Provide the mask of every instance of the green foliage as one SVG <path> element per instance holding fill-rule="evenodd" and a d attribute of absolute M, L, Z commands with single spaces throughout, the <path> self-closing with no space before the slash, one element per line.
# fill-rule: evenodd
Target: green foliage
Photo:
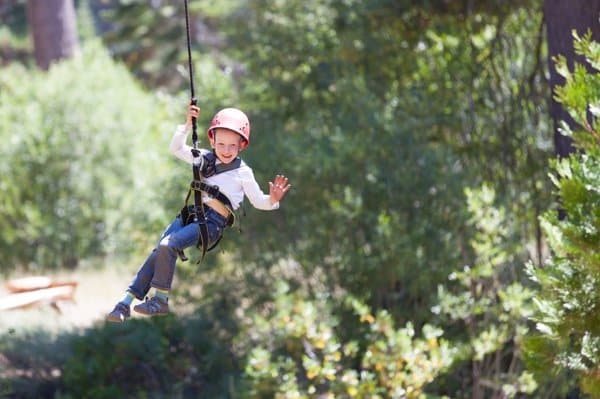
<path fill-rule="evenodd" d="M 433 6 L 396 7 L 393 3 L 319 0 L 312 2 L 249 1 L 244 12 L 236 13 L 222 28 L 230 36 L 236 58 L 245 62 L 249 79 L 241 80 L 244 104 L 248 104 L 256 136 L 245 156 L 262 181 L 281 171 L 289 176 L 294 187 L 275 216 L 249 214 L 243 235 L 235 242 L 245 255 L 240 263 L 256 257 L 261 265 L 272 262 L 273 254 L 287 251 L 310 275 L 312 270 L 323 267 L 330 289 L 340 286 L 377 308 L 386 307 L 401 321 L 425 322 L 437 286 L 461 260 L 461 250 L 469 238 L 463 226 L 467 217 L 462 193 L 464 186 L 477 186 L 484 179 L 492 182 L 511 217 L 521 221 L 512 225 L 511 240 L 528 242 L 535 233 L 537 207 L 543 207 L 548 198 L 545 188 L 543 163 L 551 147 L 550 137 L 543 137 L 547 120 L 537 116 L 546 100 L 539 60 L 541 53 L 530 38 L 539 25 L 539 15 L 518 8 L 489 16 L 484 6 L 468 18 L 467 25 Z M 285 229 L 288 220 L 296 221 L 292 229 Z M 246 237 L 262 236 L 259 242 Z M 523 256 L 523 246 L 515 250 Z"/>
<path fill-rule="evenodd" d="M 99 324 L 82 332 L 72 332 L 52 335 L 44 331 L 24 332 L 19 329 L 1 337 L 0 344 L 2 368 L 0 372 L 0 397 L 29 399 L 50 398 L 70 399 L 155 398 L 173 398 L 216 399 L 233 397 L 239 384 L 240 368 L 236 359 L 228 354 L 231 334 L 208 321 L 207 315 L 199 311 L 196 315 L 182 318 L 168 317 L 148 320 L 134 319 L 123 325 Z"/>
<path fill-rule="evenodd" d="M 53 334 L 46 330 L 29 329 L 21 325 L 13 325 L 11 329 L 3 330 L 0 336 L 0 398 L 36 399 L 43 398 L 53 398 L 55 393 L 60 390 L 61 385 L 59 381 L 61 373 L 62 365 L 66 363 L 71 353 L 69 334 L 59 335 Z"/>
<path fill-rule="evenodd" d="M 507 236 L 512 229 L 503 208 L 496 208 L 495 191 L 486 185 L 476 190 L 466 190 L 468 206 L 471 216 L 469 223 L 476 231 L 469 243 L 474 255 L 472 264 L 466 264 L 462 270 L 454 272 L 449 276 L 449 283 L 438 286 L 439 304 L 433 310 L 440 315 L 448 331 L 455 331 L 455 344 L 459 349 L 455 370 L 470 368 L 463 374 L 474 376 L 467 389 L 461 386 L 461 390 L 453 395 L 475 397 L 502 397 L 513 398 L 523 394 L 530 394 L 538 387 L 530 373 L 526 371 L 520 355 L 520 344 L 529 332 L 527 317 L 531 315 L 533 291 L 519 282 L 520 271 L 515 266 L 514 249 L 510 247 L 511 239 Z M 445 388 L 447 392 L 453 384 L 448 384 Z"/>
<path fill-rule="evenodd" d="M 186 22 L 183 1 L 171 2 L 150 2 L 143 0 L 119 0 L 106 7 L 101 14 L 100 20 L 109 26 L 109 30 L 103 34 L 103 41 L 117 59 L 122 60 L 133 73 L 149 87 L 164 87 L 171 91 L 185 89 L 189 84 L 189 74 L 187 61 Z M 188 1 L 192 54 L 193 60 L 208 59 L 216 59 L 218 64 L 231 66 L 232 62 L 217 51 L 210 51 L 210 47 L 223 47 L 224 39 L 219 32 L 219 18 L 235 9 L 240 0 L 215 1 L 205 0 Z M 202 104 L 206 100 L 210 100 L 215 93 L 208 91 L 198 90 L 196 94 Z M 200 66 L 194 66 L 195 78 L 210 77 L 211 73 Z"/>
<path fill-rule="evenodd" d="M 423 338 L 416 338 L 413 326 L 409 323 L 403 328 L 396 328 L 390 314 L 384 310 L 372 315 L 368 307 L 357 301 L 348 300 L 363 324 L 364 341 L 341 341 L 339 331 L 340 325 L 326 301 L 309 301 L 289 292 L 286 286 L 281 286 L 270 312 L 263 316 L 256 315 L 252 323 L 257 327 L 252 339 L 254 343 L 247 362 L 246 373 L 250 390 L 246 396 L 250 398 L 310 398 L 314 397 L 377 398 L 423 398 L 425 386 L 451 363 L 452 351 L 441 337 L 441 330 L 427 325 L 422 328 Z"/>
<path fill-rule="evenodd" d="M 146 229 L 158 231 L 157 225 L 166 223 L 157 198 L 162 182 L 169 177 L 169 169 L 156 166 L 164 163 L 167 155 L 168 135 L 173 126 L 164 122 L 169 119 L 167 103 L 162 99 L 145 93 L 122 66 L 117 65 L 96 45 L 90 45 L 80 57 L 53 66 L 48 73 L 28 69 L 16 64 L 4 68 L 0 80 L 0 131 L 2 164 L 0 168 L 3 178 L 0 184 L 3 193 L 0 214 L 0 249 L 4 260 L 2 268 L 75 266 L 80 259 L 115 252 L 130 252 L 134 245 L 147 244 Z"/>
<path fill-rule="evenodd" d="M 26 59 L 31 46 L 28 36 L 26 20 L 26 11 L 25 2 L 21 0 L 4 0 L 0 6 L 0 63 L 4 64 L 16 59 L 23 61 Z"/>
<path fill-rule="evenodd" d="M 0 82 L 0 138 L 4 143 L 0 151 L 4 160 L 0 168 L 4 177 L 0 185 L 3 191 L 0 228 L 0 249 L 6 261 L 2 264 L 6 271 L 19 267 L 35 268 L 74 267 L 80 259 L 107 254 L 137 254 L 147 251 L 154 243 L 167 222 L 176 214 L 183 201 L 188 180 L 191 176 L 190 169 L 168 153 L 168 142 L 176 124 L 184 121 L 185 97 L 177 100 L 159 93 L 148 95 L 123 66 L 115 63 L 98 44 L 91 41 L 80 57 L 54 65 L 48 73 L 27 69 L 17 63 L 4 68 Z M 199 123 L 201 139 L 204 125 L 221 103 L 229 103 L 233 92 L 231 80 L 208 59 L 196 64 L 205 71 L 196 84 L 199 89 L 213 94 Z M 174 108 L 177 104 L 180 121 L 176 120 Z"/>
<path fill-rule="evenodd" d="M 545 81 L 545 50 L 542 14 L 530 12 L 538 6 L 530 7 L 522 6 L 484 16 L 476 12 L 464 25 L 448 22 L 441 27 L 436 25 L 426 30 L 423 42 L 415 52 L 416 69 L 412 88 L 432 106 L 414 108 L 421 120 L 430 121 L 431 126 L 427 131 L 432 140 L 439 140 L 459 155 L 461 167 L 476 174 L 469 176 L 471 182 L 464 185 L 474 187 L 485 182 L 493 187 L 510 218 L 520 221 L 512 225 L 511 238 L 522 243 L 531 242 L 537 234 L 539 212 L 550 203 L 550 185 L 546 178 L 546 163 L 554 148 L 548 115 L 545 108 L 549 94 Z"/>
<path fill-rule="evenodd" d="M 256 397 L 295 392 L 308 398 L 320 391 L 342 397 L 418 397 L 426 391 L 445 392 L 443 372 L 453 357 L 438 328 L 426 327 L 438 285 L 466 258 L 471 269 L 457 271 L 445 298 L 449 319 L 443 337 L 463 343 L 459 360 L 472 359 L 478 364 L 514 359 L 519 370 L 500 376 L 509 366 L 488 367 L 498 392 L 528 391 L 533 384 L 522 371 L 516 342 L 526 330 L 522 319 L 530 294 L 513 270 L 535 230 L 535 212 L 547 203 L 544 161 L 552 146 L 543 114 L 546 98 L 539 1 L 425 2 L 233 0 L 224 2 L 191 1 L 196 80 L 204 127 L 212 108 L 228 102 L 249 111 L 253 127 L 253 145 L 243 154 L 263 184 L 277 172 L 289 176 L 294 187 L 277 213 L 248 212 L 239 235 L 230 233 L 220 246 L 226 256 L 212 256 L 200 267 L 188 262 L 177 270 L 192 298 L 214 307 L 209 319 L 230 323 L 228 331 L 210 331 L 213 338 L 236 333 L 236 342 L 196 344 L 193 333 L 207 329 L 193 322 L 185 333 L 178 332 L 189 320 L 171 320 L 89 330 L 74 346 L 75 357 L 65 366 L 66 398 L 82 397 L 172 397 L 196 397 L 201 390 L 193 377 L 202 374 L 202 382 L 215 381 L 224 396 L 241 371 L 228 363 L 230 350 L 237 359 L 248 359 L 246 381 Z M 130 86 L 130 76 L 112 80 L 102 76 L 121 68 L 108 61 L 97 68 L 78 68 L 70 72 L 95 72 L 76 77 L 64 71 L 55 84 L 63 90 L 46 91 L 52 98 L 71 97 L 73 102 L 59 102 L 58 109 L 76 109 L 80 118 L 97 117 L 98 133 L 110 131 L 109 152 L 95 161 L 110 171 L 94 180 L 103 194 L 91 198 L 70 187 L 64 195 L 88 213 L 64 237 L 93 243 L 80 256 L 133 247 L 145 250 L 182 200 L 190 170 L 177 164 L 177 177 L 162 156 L 174 121 L 162 108 L 123 94 Z M 169 92 L 183 89 L 177 110 L 186 102 L 187 70 L 182 2 L 118 1 L 108 23 L 114 30 L 105 37 L 111 51 L 149 87 L 166 87 Z M 472 210 L 487 221 L 476 235 L 464 225 L 469 216 L 463 193 L 464 187 L 475 187 L 489 180 L 506 215 L 481 202 Z M 8 132 L 42 126 L 55 119 L 56 112 L 44 112 L 44 123 L 21 110 L 31 95 L 17 95 L 19 108 L 0 130 L 3 140 Z M 15 246 L 25 235 L 4 217 L 0 229 L 14 240 L 0 247 L 3 255 L 32 248 Z M 117 105 L 90 108 L 85 82 Z M 0 97 L 25 85 L 3 83 L 18 80 L 1 72 Z M 51 85 L 49 77 L 23 70 L 34 83 L 28 90 Z M 9 164 L 0 169 L 14 180 L 32 178 L 25 172 L 33 154 L 15 178 Z M 1 187 L 18 218 L 21 197 L 5 189 Z M 153 129 L 155 116 L 166 124 L 161 137 L 142 135 Z M 52 125 L 53 131 L 70 131 L 73 124 L 66 117 Z M 281 279 L 302 294 L 283 292 L 272 298 Z M 353 304 L 359 316 L 351 315 L 342 298 L 349 294 L 358 298 Z M 125 160 L 141 144 L 152 147 L 134 160 Z M 48 167 L 49 171 L 75 184 L 77 177 Z M 214 364 L 210 372 L 191 372 L 197 365 Z M 56 257 L 72 249 L 56 247 L 46 253 Z M 93 223 L 102 227 L 96 236 L 88 237 Z M 59 151 L 50 166 L 67 156 Z M 93 186 L 79 182 L 86 194 Z M 503 215 L 515 224 L 502 224 Z M 463 331 L 467 321 L 474 330 Z M 235 315 L 241 326 L 228 319 Z M 32 121 L 14 122 L 23 116 Z M 134 375 L 141 384 L 130 384 Z M 135 139 L 122 133 L 135 132 Z"/>
<path fill-rule="evenodd" d="M 244 154 L 262 183 L 278 172 L 289 174 L 295 187 L 280 211 L 273 215 L 250 213 L 241 236 L 230 235 L 245 260 L 271 261 L 273 254 L 289 250 L 308 271 L 318 266 L 327 269 L 330 286 L 343 285 L 361 297 L 371 297 L 373 305 L 389 307 L 395 315 L 408 319 L 425 315 L 435 287 L 459 260 L 464 219 L 463 185 L 476 185 L 480 178 L 497 179 L 498 191 L 522 222 L 522 235 L 532 234 L 535 224 L 533 203 L 540 208 L 546 199 L 540 164 L 550 147 L 538 106 L 545 103 L 539 60 L 542 54 L 531 35 L 540 24 L 540 13 L 531 14 L 530 2 L 489 2 L 466 7 L 433 3 L 396 5 L 392 3 L 320 0 L 307 3 L 297 1 L 191 2 L 194 59 L 202 59 L 195 69 L 197 79 L 212 79 L 203 64 L 206 59 L 215 60 L 224 71 L 215 83 L 233 77 L 243 93 L 237 105 L 247 109 L 253 122 L 253 146 Z M 112 50 L 150 86 L 186 87 L 187 71 L 182 3 L 126 1 L 114 3 L 105 19 L 113 30 L 105 38 Z M 215 96 L 211 90 L 198 90 L 200 99 Z M 286 230 L 289 220 L 299 221 L 297 226 Z M 233 247 L 229 240 L 222 243 L 225 250 Z"/>
<path fill-rule="evenodd" d="M 598 43 L 591 40 L 591 32 L 580 37 L 574 33 L 575 51 L 590 61 L 591 70 L 577 64 L 571 72 L 567 68 L 563 57 L 556 60 L 556 67 L 565 78 L 565 84 L 555 90 L 557 100 L 561 102 L 578 124 L 576 131 L 563 131 L 573 137 L 574 144 L 580 151 L 565 159 L 552 161 L 553 173 L 552 180 L 555 185 L 564 217 L 559 218 L 554 209 L 543 216 L 543 226 L 551 246 L 552 255 L 540 269 L 530 265 L 529 270 L 532 278 L 540 287 L 540 296 L 536 298 L 537 312 L 533 318 L 537 323 L 539 334 L 528 342 L 528 355 L 536 369 L 541 372 L 563 368 L 574 371 L 581 380 L 581 388 L 593 397 L 600 395 L 600 321 L 598 307 L 600 300 L 600 253 L 598 246 L 600 235 L 600 192 L 598 188 L 600 181 L 600 154 L 598 147 L 600 136 L 597 107 L 600 96 L 600 76 L 598 72 Z"/>
<path fill-rule="evenodd" d="M 230 398 L 235 385 L 237 369 L 235 358 L 225 355 L 227 342 L 216 337 L 223 336 L 202 314 L 188 318 L 169 317 L 147 320 L 132 320 L 124 325 L 105 325 L 88 331 L 86 335 L 74 339 L 72 345 L 72 355 L 64 366 L 63 379 L 66 388 L 62 398 L 87 398 L 94 399 L 122 397 L 149 398 L 183 397 L 198 398 Z"/>
<path fill-rule="evenodd" d="M 590 69 L 595 72 L 600 70 L 600 44 L 591 40 L 591 31 L 581 37 L 573 31 L 575 52 L 584 57 L 590 67 L 576 63 L 573 70 L 569 71 L 565 57 L 561 56 L 555 58 L 556 69 L 560 75 L 564 77 L 566 81 L 565 85 L 557 87 L 555 91 L 555 97 L 558 102 L 562 103 L 572 118 L 579 123 L 581 128 L 574 132 L 565 124 L 562 125 L 562 134 L 573 137 L 577 146 L 582 149 L 594 148 L 600 139 L 598 132 L 598 119 L 600 115 L 600 88 L 597 82 L 596 73 L 591 73 Z M 587 117 L 590 113 L 592 118 Z"/>
<path fill-rule="evenodd" d="M 261 306 L 280 278 L 309 291 L 324 284 L 332 293 L 348 291 L 376 308 L 389 308 L 398 323 L 411 320 L 418 326 L 428 321 L 436 286 L 465 258 L 478 267 L 473 273 L 491 273 L 480 279 L 484 290 L 475 306 L 469 307 L 469 290 L 464 299 L 465 311 L 478 312 L 477 329 L 466 339 L 458 319 L 449 321 L 445 336 L 468 342 L 471 346 L 465 357 L 474 356 L 493 378 L 497 394 L 532 391 L 536 385 L 521 364 L 519 340 L 525 332 L 531 292 L 521 284 L 519 266 L 527 256 L 525 245 L 534 239 L 537 212 L 550 200 L 544 165 L 553 145 L 543 109 L 547 101 L 544 72 L 541 14 L 509 5 L 491 16 L 478 8 L 462 22 L 453 13 L 439 15 L 425 6 L 400 7 L 382 2 L 336 2 L 324 0 L 309 3 L 296 1 L 252 1 L 221 28 L 229 33 L 236 58 L 245 61 L 248 79 L 242 79 L 243 100 L 250 110 L 255 137 L 244 157 L 253 165 L 260 180 L 280 171 L 291 177 L 294 188 L 275 215 L 248 213 L 241 236 L 231 235 L 241 252 L 234 265 L 215 270 L 220 290 L 228 307 L 237 304 L 250 314 Z M 491 214 L 484 242 L 471 241 L 472 232 L 464 227 L 467 218 L 462 186 L 475 186 L 489 180 L 510 223 L 498 224 Z M 363 336 L 333 303 L 344 333 L 362 342 Z M 491 315 L 485 312 L 486 301 L 492 301 Z M 487 286 L 501 277 L 502 287 Z M 505 374 L 514 358 L 517 369 Z M 278 366 L 291 368 L 286 357 Z M 458 284 L 456 295 L 461 296 L 464 287 Z M 293 266 L 281 271 L 290 258 Z M 500 365 L 487 365 L 497 359 L 503 360 Z M 267 378 L 268 386 L 280 384 Z M 506 315 L 504 305 L 512 308 Z M 293 229 L 285 228 L 293 220 Z"/>
<path fill-rule="evenodd" d="M 332 289 L 341 286 L 375 306 L 388 306 L 395 315 L 423 315 L 417 308 L 430 299 L 432 282 L 441 279 L 447 266 L 458 261 L 457 238 L 448 228 L 462 222 L 460 187 L 463 170 L 450 167 L 456 160 L 446 149 L 426 140 L 425 128 L 414 116 L 410 95 L 403 91 L 406 77 L 399 72 L 413 64 L 406 54 L 379 59 L 368 50 L 388 48 L 405 33 L 414 38 L 408 26 L 390 36 L 398 21 L 385 17 L 386 8 L 354 2 L 316 1 L 309 6 L 299 1 L 277 2 L 248 2 L 247 10 L 225 25 L 234 43 L 242 44 L 236 50 L 237 58 L 245 60 L 251 78 L 243 81 L 244 103 L 248 103 L 256 137 L 245 156 L 263 182 L 279 171 L 289 176 L 294 187 L 275 216 L 249 215 L 245 229 L 250 235 L 264 237 L 259 241 L 238 240 L 246 259 L 249 254 L 268 263 L 272 252 L 285 250 L 305 268 L 307 276 L 317 268 L 323 268 Z M 243 22 L 249 26 L 247 30 L 229 30 Z M 293 229 L 284 229 L 286 220 L 295 220 Z M 291 243 L 282 249 L 281 242 Z"/>

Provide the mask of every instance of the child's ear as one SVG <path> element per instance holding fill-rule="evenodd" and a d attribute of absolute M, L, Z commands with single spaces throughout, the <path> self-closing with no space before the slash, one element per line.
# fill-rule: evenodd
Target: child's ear
<path fill-rule="evenodd" d="M 214 148 L 214 143 L 215 137 L 214 130 L 210 130 L 207 132 L 207 136 L 209 140 L 209 145 L 210 143 L 211 148 Z"/>

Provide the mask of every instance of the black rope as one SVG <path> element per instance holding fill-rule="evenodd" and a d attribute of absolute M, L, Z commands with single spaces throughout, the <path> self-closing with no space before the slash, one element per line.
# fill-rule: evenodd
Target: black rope
<path fill-rule="evenodd" d="M 184 0 L 185 15 L 186 29 L 187 45 L 188 59 L 188 65 L 190 85 L 190 90 L 191 102 L 189 102 L 193 105 L 197 105 L 197 100 L 195 97 L 194 83 L 193 70 L 191 48 L 191 43 L 189 21 L 188 0 Z M 197 133 L 197 126 L 196 119 L 194 116 L 192 119 L 192 141 L 194 149 L 198 148 L 197 147 L 197 142 L 198 138 Z"/>
<path fill-rule="evenodd" d="M 208 230 L 206 222 L 206 218 L 201 196 L 201 192 L 194 189 L 194 203 L 193 222 L 198 223 L 199 231 L 197 247 L 202 250 L 202 261 L 208 249 Z M 191 46 L 189 14 L 188 5 L 188 0 L 184 0 L 187 45 L 188 59 L 188 64 L 190 85 L 191 105 L 197 105 L 197 100 L 195 96 L 192 57 Z M 197 161 L 203 160 L 197 147 L 198 136 L 197 133 L 197 122 L 195 117 L 192 117 L 192 142 L 193 144 L 192 153 L 194 160 L 192 167 L 194 177 L 194 181 L 201 181 L 201 176 L 200 165 Z M 189 190 L 184 208 L 187 208 L 187 202 L 191 193 L 192 189 Z"/>

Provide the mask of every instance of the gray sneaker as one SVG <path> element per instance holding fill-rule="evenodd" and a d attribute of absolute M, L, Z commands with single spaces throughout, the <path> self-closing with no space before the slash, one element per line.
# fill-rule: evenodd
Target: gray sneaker
<path fill-rule="evenodd" d="M 146 315 L 153 316 L 157 315 L 162 316 L 169 314 L 169 304 L 155 296 L 149 299 L 147 297 L 145 302 L 134 306 L 134 310 L 139 313 Z"/>
<path fill-rule="evenodd" d="M 106 315 L 105 319 L 110 322 L 121 323 L 131 316 L 130 310 L 129 306 L 121 302 L 120 301 L 110 313 Z"/>

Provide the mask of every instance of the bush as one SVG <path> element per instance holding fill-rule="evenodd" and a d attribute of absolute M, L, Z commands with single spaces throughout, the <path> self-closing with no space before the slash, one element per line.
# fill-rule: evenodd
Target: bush
<path fill-rule="evenodd" d="M 248 336 L 256 342 L 249 354 L 246 369 L 246 376 L 250 388 L 246 398 L 312 398 L 316 397 L 373 398 L 418 398 L 423 397 L 426 385 L 434 380 L 452 361 L 453 351 L 441 337 L 442 331 L 426 324 L 422 329 L 422 338 L 417 337 L 411 322 L 403 328 L 396 328 L 390 314 L 384 310 L 373 315 L 368 307 L 358 301 L 348 300 L 362 325 L 364 340 L 342 340 L 339 323 L 333 313 L 328 301 L 315 302 L 302 299 L 296 294 L 289 293 L 285 285 L 273 304 L 273 311 L 266 316 L 256 315 L 253 321 L 254 328 Z"/>
<path fill-rule="evenodd" d="M 136 231 L 149 229 L 158 220 L 164 223 L 161 207 L 154 203 L 154 196 L 168 176 L 169 170 L 159 166 L 164 164 L 173 118 L 168 117 L 168 99 L 162 100 L 143 91 L 123 66 L 114 63 L 101 47 L 92 44 L 77 58 L 54 65 L 47 73 L 13 64 L 3 70 L 0 79 L 0 131 L 2 164 L 0 168 L 4 201 L 0 214 L 0 251 L 5 261 L 2 266 L 46 267 L 75 266 L 80 258 L 101 255 L 110 251 L 128 251 L 133 241 L 140 239 Z"/>
<path fill-rule="evenodd" d="M 5 334 L 0 339 L 0 397 L 28 399 L 50 398 L 54 399 L 173 398 L 216 399 L 229 397 L 239 384 L 241 369 L 229 350 L 231 335 L 217 324 L 209 321 L 205 313 L 199 312 L 194 316 L 177 318 L 173 316 L 150 319 L 133 319 L 122 325 L 100 323 L 82 333 L 76 332 L 64 332 L 58 335 L 39 330 Z"/>
<path fill-rule="evenodd" d="M 229 355 L 227 340 L 218 337 L 226 336 L 202 316 L 179 318 L 170 316 L 146 320 L 134 319 L 123 325 L 106 325 L 90 331 L 85 335 L 74 339 L 72 347 L 73 355 L 65 365 L 63 382 L 66 389 L 62 398 L 87 398 L 91 399 L 134 398 L 224 398 L 229 396 L 239 375 L 235 359 Z"/>
<path fill-rule="evenodd" d="M 47 398 L 55 398 L 54 393 L 60 390 L 60 379 L 61 367 L 67 360 L 71 354 L 70 345 L 71 339 L 68 334 L 62 335 L 52 334 L 45 330 L 33 329 L 25 329 L 21 326 L 10 329 L 0 337 L 0 398 L 34 399 Z"/>

